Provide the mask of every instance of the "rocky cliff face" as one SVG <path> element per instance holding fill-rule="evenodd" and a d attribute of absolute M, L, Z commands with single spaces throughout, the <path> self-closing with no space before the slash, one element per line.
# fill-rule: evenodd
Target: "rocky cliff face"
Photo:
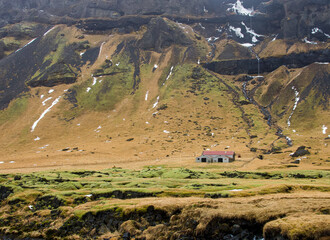
<path fill-rule="evenodd" d="M 31 20 L 50 23 L 55 22 L 72 22 L 69 18 L 73 19 L 90 18 L 118 18 L 125 15 L 164 15 L 179 16 L 200 17 L 207 18 L 217 16 L 240 15 L 246 18 L 246 19 L 263 16 L 274 25 L 275 24 L 280 25 L 282 35 L 286 38 L 302 37 L 310 33 L 310 28 L 317 25 L 322 29 L 329 29 L 330 23 L 328 14 L 329 10 L 329 2 L 325 0 L 311 1 L 313 0 L 298 0 L 294 1 L 278 0 L 267 1 L 265 0 L 250 0 L 244 1 L 244 6 L 240 1 L 232 0 L 226 0 L 221 2 L 216 0 L 189 0 L 181 1 L 173 0 L 169 1 L 159 0 L 143 0 L 137 1 L 123 0 L 119 1 L 115 0 L 97 0 L 93 1 L 83 0 L 68 1 L 60 0 L 43 1 L 27 0 L 14 0 L 9 2 L 5 0 L 0 0 L 0 25 L 5 25 L 6 23 L 15 22 L 23 20 Z M 257 21 L 256 25 L 260 24 Z"/>

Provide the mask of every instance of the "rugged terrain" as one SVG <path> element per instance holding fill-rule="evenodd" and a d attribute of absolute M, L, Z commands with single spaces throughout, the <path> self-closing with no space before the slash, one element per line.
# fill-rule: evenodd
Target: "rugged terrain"
<path fill-rule="evenodd" d="M 91 169 L 100 171 L 114 167 L 121 167 L 130 171 L 137 171 L 151 165 L 173 169 L 184 168 L 220 172 L 237 170 L 253 174 L 262 171 L 272 174 L 277 171 L 289 171 L 293 168 L 301 174 L 309 170 L 322 175 L 322 181 L 315 183 L 315 192 L 327 191 L 329 163 L 329 92 L 330 32 L 329 3 L 323 0 L 223 1 L 208 0 L 200 1 L 82 1 L 0 1 L 0 159 L 0 172 L 6 174 L 59 170 Z M 194 158 L 206 149 L 215 150 L 229 149 L 237 153 L 237 161 L 230 164 L 205 166 L 194 163 Z M 11 198 L 25 191 L 12 186 L 15 175 L 4 175 L 3 186 L 12 189 Z M 265 219 L 253 218 L 261 226 L 256 234 L 260 237 L 265 224 L 280 216 Z M 219 194 L 220 188 L 186 195 L 200 198 L 206 194 Z M 152 202 L 162 196 L 163 189 L 156 186 Z M 271 229 L 284 229 L 283 223 L 272 222 Z M 284 237 L 295 239 L 294 234 L 282 232 Z M 289 215 L 292 221 L 308 217 Z M 300 190 L 304 187 L 299 183 L 291 187 Z M 32 196 L 26 206 L 38 200 Z M 270 234 L 264 231 L 264 237 L 271 239 Z M 265 189 L 270 187 L 265 182 L 261 184 Z M 1 205 L 8 208 L 8 199 Z M 77 234 L 82 237 L 78 230 L 67 235 Z M 35 237 L 45 237 L 46 231 Z M 321 198 L 327 197 L 327 193 L 320 193 Z M 16 183 L 24 189 L 25 183 Z M 8 235 L 12 230 L 2 230 Z M 291 181 L 290 177 L 280 184 Z M 111 191 L 121 190 L 116 186 Z M 168 228 L 165 232 L 172 233 Z"/>

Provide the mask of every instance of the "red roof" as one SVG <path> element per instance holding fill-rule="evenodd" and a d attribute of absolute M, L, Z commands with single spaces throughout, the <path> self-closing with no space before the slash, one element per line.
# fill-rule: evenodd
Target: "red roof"
<path fill-rule="evenodd" d="M 202 155 L 232 155 L 235 153 L 232 151 L 204 151 Z"/>

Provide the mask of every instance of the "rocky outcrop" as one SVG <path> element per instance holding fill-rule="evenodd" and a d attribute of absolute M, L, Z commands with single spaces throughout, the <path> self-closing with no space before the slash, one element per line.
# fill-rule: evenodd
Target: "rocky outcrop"
<path fill-rule="evenodd" d="M 142 49 L 148 50 L 152 50 L 160 52 L 162 50 L 174 44 L 186 46 L 192 44 L 192 40 L 184 33 L 180 27 L 173 22 L 159 17 L 151 20 L 148 25 L 147 30 L 142 39 L 140 40 L 139 45 Z"/>
<path fill-rule="evenodd" d="M 39 76 L 33 79 L 27 83 L 29 86 L 34 87 L 38 87 L 42 86 L 51 87 L 62 84 L 70 84 L 75 82 L 78 74 L 69 65 L 62 62 L 63 63 L 56 64 L 52 66 L 41 74 L 41 76 Z"/>
<path fill-rule="evenodd" d="M 315 62 L 330 62 L 330 49 L 323 49 L 325 50 L 312 51 L 305 53 L 295 53 L 288 55 L 275 57 L 261 58 L 258 64 L 258 59 L 249 59 L 217 61 L 212 62 L 204 64 L 204 67 L 212 71 L 216 72 L 220 74 L 231 75 L 244 74 L 256 74 L 266 72 L 271 72 L 281 66 L 285 65 L 289 68 L 300 68 Z"/>
<path fill-rule="evenodd" d="M 0 185 L 0 202 L 4 200 L 12 193 L 13 193 L 13 189 L 12 188 Z"/>

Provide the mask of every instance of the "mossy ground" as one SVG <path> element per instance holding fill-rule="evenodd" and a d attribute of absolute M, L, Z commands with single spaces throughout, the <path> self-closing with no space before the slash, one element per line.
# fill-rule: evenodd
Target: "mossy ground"
<path fill-rule="evenodd" d="M 131 221 L 139 216 L 146 219 L 154 218 L 159 214 L 166 214 L 161 218 L 155 221 L 160 223 L 165 220 L 165 215 L 171 214 L 181 208 L 179 202 L 184 201 L 186 210 L 191 211 L 195 208 L 206 212 L 213 207 L 215 212 L 217 202 L 223 202 L 222 198 L 231 198 L 230 204 L 223 203 L 226 209 L 228 204 L 236 208 L 235 201 L 249 205 L 247 209 L 234 213 L 224 212 L 220 214 L 240 219 L 244 214 L 246 219 L 260 219 L 256 221 L 267 223 L 275 216 L 276 221 L 268 224 L 265 229 L 268 234 L 273 228 L 282 229 L 288 229 L 280 221 L 287 222 L 286 215 L 282 213 L 289 211 L 294 212 L 300 209 L 300 205 L 287 207 L 283 206 L 281 211 L 276 213 L 277 205 L 272 205 L 272 211 L 263 213 L 253 204 L 270 204 L 264 199 L 276 198 L 280 201 L 286 201 L 285 199 L 299 198 L 312 194 L 315 198 L 330 191 L 329 186 L 330 176 L 327 171 L 246 172 L 230 171 L 223 171 L 209 167 L 205 169 L 170 168 L 165 166 L 148 166 L 138 171 L 119 168 L 113 168 L 101 171 L 53 171 L 25 174 L 1 174 L 1 185 L 13 190 L 12 194 L 1 202 L 0 227 L 2 234 L 12 234 L 27 237 L 52 237 L 56 239 L 60 236 L 84 238 L 96 237 L 106 233 L 115 235 L 115 230 L 110 227 L 103 232 L 88 233 L 82 229 L 78 230 L 63 231 L 66 225 L 78 226 L 79 222 L 83 223 L 88 219 L 93 218 L 97 221 L 100 216 L 111 214 L 112 218 L 122 223 L 127 220 Z M 285 234 L 291 239 L 298 234 L 305 234 L 305 226 L 297 223 L 295 227 L 295 231 L 291 230 Z M 323 237 L 324 232 L 310 220 L 310 224 L 314 228 L 313 232 Z M 327 211 L 327 204 L 320 202 L 321 211 Z M 56 231 L 49 235 L 56 224 L 62 231 Z M 25 224 L 24 236 L 20 228 L 20 222 Z M 16 218 L 18 222 L 8 222 L 8 218 Z M 96 222 L 87 227 L 91 229 L 100 223 Z M 196 215 L 196 221 L 202 221 L 203 217 Z M 314 215 L 316 211 L 310 209 L 308 213 Z M 305 216 L 301 214 L 301 218 L 295 214 L 295 219 L 301 219 Z M 177 199 L 177 204 L 172 204 L 173 198 Z M 309 199 L 303 204 L 311 204 Z M 258 196 L 264 196 L 258 200 Z M 210 200 L 216 198 L 220 200 Z M 146 224 L 142 220 L 141 224 Z"/>

